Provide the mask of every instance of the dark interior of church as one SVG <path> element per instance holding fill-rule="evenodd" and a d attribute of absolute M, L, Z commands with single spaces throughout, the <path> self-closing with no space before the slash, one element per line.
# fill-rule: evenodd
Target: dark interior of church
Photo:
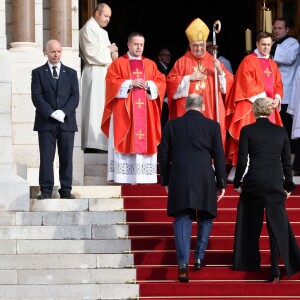
<path fill-rule="evenodd" d="M 118 46 L 120 55 L 127 53 L 127 38 L 130 33 L 134 31 L 141 32 L 145 37 L 145 44 L 144 55 L 156 61 L 158 52 L 162 48 L 167 48 L 171 51 L 173 61 L 183 55 L 188 46 L 188 41 L 185 34 L 185 30 L 191 21 L 198 17 L 204 21 L 210 30 L 209 39 L 212 40 L 213 25 L 218 19 L 221 23 L 221 30 L 216 36 L 218 48 L 218 54 L 224 56 L 230 60 L 235 71 L 245 54 L 245 30 L 248 28 L 252 30 L 252 45 L 255 46 L 256 20 L 256 0 L 206 1 L 191 1 L 187 0 L 182 2 L 178 5 L 171 1 L 154 0 L 150 1 L 125 0 L 107 0 L 106 3 L 112 8 L 112 16 L 110 22 L 106 28 L 108 32 L 111 42 L 115 42 Z M 80 20 L 80 28 L 83 24 L 83 20 Z"/>

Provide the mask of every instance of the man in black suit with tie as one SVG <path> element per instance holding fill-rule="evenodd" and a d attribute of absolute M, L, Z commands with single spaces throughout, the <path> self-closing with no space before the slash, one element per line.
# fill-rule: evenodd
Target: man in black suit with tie
<path fill-rule="evenodd" d="M 171 68 L 171 52 L 166 48 L 164 48 L 160 50 L 158 57 L 157 66 L 159 71 L 167 76 Z M 161 128 L 162 132 L 165 125 L 168 120 L 169 114 L 168 103 L 167 92 L 166 90 L 165 97 L 163 103 L 161 115 Z"/>
<path fill-rule="evenodd" d="M 205 108 L 202 97 L 197 94 L 191 94 L 187 97 L 185 106 L 186 112 L 183 116 L 171 120 L 166 123 L 161 141 L 159 152 L 160 176 L 162 185 L 166 187 L 168 194 L 167 214 L 175 219 L 173 223 L 175 239 L 176 253 L 178 265 L 178 278 L 180 282 L 189 282 L 188 268 L 190 253 L 190 248 L 193 220 L 197 220 L 198 226 L 198 231 L 194 256 L 194 270 L 201 270 L 204 265 L 204 257 L 212 226 L 213 219 L 217 216 L 217 201 L 221 199 L 225 193 L 226 181 L 226 167 L 220 127 L 219 123 L 206 117 L 201 113 Z"/>
<path fill-rule="evenodd" d="M 31 93 L 33 104 L 36 109 L 36 113 L 34 127 L 34 131 L 38 131 L 38 135 L 40 154 L 39 183 L 41 193 L 37 199 L 47 199 L 52 197 L 54 182 L 54 177 L 53 166 L 57 144 L 59 160 L 59 178 L 61 186 L 59 190 L 60 198 L 69 199 L 73 199 L 76 197 L 71 193 L 72 187 L 73 159 L 73 152 L 75 132 L 78 131 L 76 119 L 76 109 L 79 103 L 79 92 L 77 72 L 61 63 L 62 48 L 60 42 L 56 40 L 49 40 L 46 45 L 45 53 L 49 59 L 46 64 L 37 68 L 32 71 Z"/>

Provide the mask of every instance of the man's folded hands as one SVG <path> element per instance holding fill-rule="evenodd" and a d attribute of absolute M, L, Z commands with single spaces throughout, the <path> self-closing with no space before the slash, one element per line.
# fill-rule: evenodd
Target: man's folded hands
<path fill-rule="evenodd" d="M 58 110 L 54 111 L 51 115 L 51 117 L 62 123 L 64 123 L 65 113 L 61 110 Z"/>

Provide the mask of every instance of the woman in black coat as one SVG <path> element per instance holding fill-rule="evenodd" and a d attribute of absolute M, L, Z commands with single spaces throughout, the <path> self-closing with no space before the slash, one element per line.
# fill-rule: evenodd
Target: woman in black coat
<path fill-rule="evenodd" d="M 263 224 L 264 210 L 266 214 L 266 220 L 269 237 L 271 260 L 271 272 L 270 281 L 276 282 L 280 280 L 279 257 L 282 258 L 289 277 L 300 270 L 300 250 L 289 222 L 285 206 L 285 201 L 295 187 L 292 178 L 291 153 L 289 140 L 285 129 L 270 122 L 268 118 L 272 111 L 272 104 L 270 98 L 258 98 L 253 105 L 253 111 L 257 122 L 243 127 L 240 134 L 240 138 L 237 167 L 234 182 L 235 190 L 241 193 L 237 209 L 233 259 L 233 269 L 247 271 L 260 270 L 260 261 L 259 240 Z M 248 158 L 249 165 L 247 170 Z"/>

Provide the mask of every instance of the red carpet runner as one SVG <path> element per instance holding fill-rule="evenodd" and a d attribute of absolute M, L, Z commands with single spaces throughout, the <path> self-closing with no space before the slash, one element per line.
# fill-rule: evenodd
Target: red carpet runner
<path fill-rule="evenodd" d="M 289 279 L 281 262 L 281 283 L 271 283 L 267 281 L 269 274 L 269 245 L 265 223 L 260 240 L 262 270 L 258 272 L 244 272 L 232 270 L 232 253 L 236 211 L 238 195 L 230 184 L 227 188 L 225 196 L 218 204 L 218 216 L 214 222 L 206 256 L 206 267 L 199 271 L 193 271 L 193 251 L 191 252 L 189 270 L 190 280 L 188 284 L 177 282 L 177 269 L 172 219 L 166 216 L 166 190 L 158 184 L 148 185 L 123 185 L 121 193 L 124 200 L 124 206 L 126 213 L 126 219 L 129 226 L 129 238 L 132 242 L 132 253 L 134 253 L 134 262 L 137 273 L 137 282 L 140 287 L 140 299 L 154 300 L 171 299 L 177 300 L 186 299 L 254 299 L 258 300 L 265 299 L 300 299 L 300 272 Z M 291 224 L 300 246 L 300 187 L 296 188 L 286 205 Z M 194 250 L 196 231 L 196 224 L 194 224 L 191 249 Z"/>

